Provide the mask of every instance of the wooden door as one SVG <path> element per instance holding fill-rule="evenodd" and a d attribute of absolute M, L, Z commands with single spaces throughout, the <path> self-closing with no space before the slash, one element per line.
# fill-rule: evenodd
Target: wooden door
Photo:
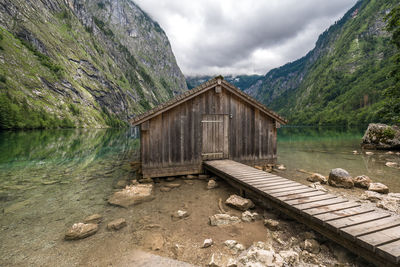
<path fill-rule="evenodd" d="M 229 115 L 213 114 L 206 114 L 202 116 L 202 160 L 213 159 L 223 159 L 229 157 L 228 140 Z"/>

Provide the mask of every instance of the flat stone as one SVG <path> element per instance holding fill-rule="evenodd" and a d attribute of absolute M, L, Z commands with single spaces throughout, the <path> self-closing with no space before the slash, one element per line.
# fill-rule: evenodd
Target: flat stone
<path fill-rule="evenodd" d="M 307 181 L 314 182 L 312 183 L 316 182 L 320 182 L 322 184 L 326 184 L 327 182 L 327 178 L 321 174 L 317 173 L 315 173 L 311 174 L 308 178 L 307 176 Z"/>
<path fill-rule="evenodd" d="M 380 194 L 376 192 L 372 191 L 365 191 L 364 194 L 361 195 L 361 199 L 363 199 L 368 200 L 372 202 L 376 202 L 383 199 L 383 196 Z"/>
<path fill-rule="evenodd" d="M 164 185 L 165 187 L 172 188 L 177 188 L 181 186 L 181 184 L 177 183 L 168 183 Z"/>
<path fill-rule="evenodd" d="M 107 224 L 107 229 L 110 230 L 118 230 L 126 226 L 127 226 L 126 220 L 124 218 L 121 218 L 114 220 Z"/>
<path fill-rule="evenodd" d="M 202 248 L 207 248 L 211 246 L 212 244 L 213 246 L 213 240 L 211 239 L 205 239 L 203 243 Z"/>
<path fill-rule="evenodd" d="M 225 204 L 230 206 L 234 208 L 239 210 L 244 211 L 250 208 L 253 208 L 254 206 L 253 202 L 249 199 L 244 198 L 237 195 L 231 195 L 225 202 Z"/>
<path fill-rule="evenodd" d="M 386 194 L 389 193 L 389 188 L 385 185 L 381 183 L 370 183 L 369 187 L 368 188 L 369 191 L 372 191 L 377 192 L 382 194 Z"/>
<path fill-rule="evenodd" d="M 368 151 L 364 153 L 367 155 L 373 155 L 375 153 Z"/>
<path fill-rule="evenodd" d="M 387 162 L 384 164 L 388 167 L 390 167 L 397 168 L 399 166 L 396 162 Z"/>
<path fill-rule="evenodd" d="M 271 219 L 265 219 L 264 221 L 264 225 L 270 230 L 274 231 L 279 230 L 280 226 L 280 225 L 279 221 Z"/>
<path fill-rule="evenodd" d="M 93 214 L 89 216 L 84 219 L 84 223 L 92 223 L 99 224 L 103 219 L 102 215 L 98 214 Z"/>
<path fill-rule="evenodd" d="M 353 183 L 354 181 L 354 186 L 357 187 L 361 188 L 365 188 L 367 189 L 372 181 L 369 177 L 365 175 L 363 175 L 355 177 Z"/>
<path fill-rule="evenodd" d="M 81 239 L 85 238 L 94 234 L 98 231 L 98 226 L 97 224 L 89 223 L 88 224 L 82 223 L 76 223 L 66 232 L 65 237 L 66 240 L 74 240 Z"/>
<path fill-rule="evenodd" d="M 109 198 L 108 202 L 109 204 L 124 207 L 126 208 L 133 205 L 152 200 L 154 198 L 152 193 L 153 191 L 153 184 L 138 184 L 136 185 L 126 186 L 126 188 L 120 191 L 116 192 Z"/>
<path fill-rule="evenodd" d="M 354 186 L 353 180 L 352 178 L 346 170 L 339 168 L 335 168 L 337 169 L 332 169 L 330 172 L 328 180 L 329 185 L 336 187 L 347 188 L 353 188 Z"/>
<path fill-rule="evenodd" d="M 209 221 L 210 225 L 214 226 L 229 225 L 239 223 L 242 221 L 237 217 L 235 216 L 231 216 L 227 214 L 216 214 L 214 215 L 209 217 Z"/>
<path fill-rule="evenodd" d="M 120 180 L 115 184 L 114 188 L 119 188 L 117 189 L 125 188 L 129 183 L 129 181 L 125 180 Z"/>
<path fill-rule="evenodd" d="M 286 167 L 282 164 L 276 166 L 278 170 L 286 170 Z"/>
<path fill-rule="evenodd" d="M 160 189 L 161 192 L 168 192 L 172 190 L 172 188 L 170 187 L 162 186 Z"/>
<path fill-rule="evenodd" d="M 212 179 L 208 181 L 207 185 L 207 189 L 213 189 L 218 187 L 218 183 L 214 180 L 212 180 Z"/>
<path fill-rule="evenodd" d="M 194 184 L 193 181 L 189 180 L 183 180 L 185 184 L 192 185 Z"/>

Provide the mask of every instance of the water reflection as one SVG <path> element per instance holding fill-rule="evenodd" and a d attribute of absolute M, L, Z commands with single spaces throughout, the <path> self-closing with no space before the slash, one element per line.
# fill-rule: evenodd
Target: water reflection
<path fill-rule="evenodd" d="M 365 127 L 351 128 L 341 128 L 325 127 L 321 128 L 307 127 L 285 127 L 278 130 L 278 161 L 288 166 L 290 170 L 303 169 L 313 172 L 318 172 L 324 175 L 328 175 L 331 169 L 340 167 L 346 169 L 352 176 L 356 176 L 364 174 L 370 176 L 373 180 L 387 184 L 392 191 L 400 192 L 400 171 L 396 169 L 385 166 L 386 161 L 395 161 L 400 163 L 400 157 L 396 155 L 387 155 L 385 151 L 373 151 L 373 155 L 366 155 L 360 146 Z M 357 151 L 359 154 L 354 155 L 352 151 Z"/>

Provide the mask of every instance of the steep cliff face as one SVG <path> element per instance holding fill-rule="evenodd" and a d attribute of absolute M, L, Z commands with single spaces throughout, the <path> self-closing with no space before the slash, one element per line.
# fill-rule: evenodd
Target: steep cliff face
<path fill-rule="evenodd" d="M 380 120 L 379 111 L 383 104 L 382 91 L 394 82 L 388 75 L 393 64 L 391 58 L 395 50 L 394 45 L 390 42 L 391 36 L 385 29 L 385 16 L 398 1 L 390 0 L 381 1 L 373 0 L 358 1 L 343 17 L 320 36 L 314 49 L 302 58 L 267 73 L 264 78 L 251 86 L 245 91 L 288 118 L 292 124 L 354 124 Z"/>
<path fill-rule="evenodd" d="M 42 0 L 38 1 L 22 0 L 0 0 L 0 128 L 49 127 L 59 126 L 98 127 L 122 125 L 130 117 L 147 109 L 187 89 L 185 80 L 177 64 L 166 35 L 159 25 L 130 0 Z"/>

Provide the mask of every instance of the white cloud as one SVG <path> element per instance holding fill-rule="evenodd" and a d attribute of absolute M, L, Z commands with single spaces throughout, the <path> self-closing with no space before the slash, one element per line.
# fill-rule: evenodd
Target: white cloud
<path fill-rule="evenodd" d="M 332 24 L 343 16 L 345 12 L 355 4 L 358 0 L 304 0 L 300 1 L 290 0 L 198 0 L 194 1 L 172 0 L 136 0 L 135 2 L 158 22 L 167 34 L 180 67 L 185 75 L 210 74 L 264 74 L 269 70 L 301 57 L 313 48 L 318 36 Z"/>

